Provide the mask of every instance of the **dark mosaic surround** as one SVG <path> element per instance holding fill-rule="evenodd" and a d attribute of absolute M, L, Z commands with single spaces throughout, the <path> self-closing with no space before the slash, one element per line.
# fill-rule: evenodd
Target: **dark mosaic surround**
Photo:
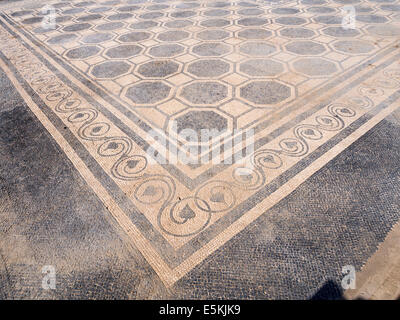
<path fill-rule="evenodd" d="M 137 251 L 126 247 L 121 240 L 124 236 L 111 224 L 105 209 L 39 122 L 33 116 L 2 71 L 0 77 L 1 92 L 0 101 L 0 184 L 1 196 L 10 198 L 10 209 L 1 217 L 0 228 L 1 235 L 0 298 L 124 298 L 190 298 L 303 299 L 310 298 L 330 280 L 320 298 L 340 298 L 340 290 L 335 286 L 339 285 L 341 266 L 353 263 L 358 269 L 376 249 L 391 228 L 400 218 L 400 195 L 394 191 L 400 189 L 400 173 L 398 164 L 400 159 L 399 115 L 388 117 L 305 182 L 295 191 L 203 262 L 167 291 L 156 275 Z M 40 289 L 41 266 L 50 262 L 59 269 L 57 290 L 49 292 Z M 10 251 L 24 257 L 26 265 L 12 265 Z M 9 250 L 10 244 L 15 250 Z"/>
<path fill-rule="evenodd" d="M 0 69 L 0 129 L 0 199 L 9 199 L 10 203 L 0 217 L 0 299 L 42 298 L 69 299 L 85 298 L 120 299 L 146 297 L 163 292 L 164 287 L 152 269 L 137 251 L 124 245 L 124 236 L 108 217 L 108 212 L 50 135 L 37 120 Z M 46 291 L 41 289 L 42 275 L 41 266 L 54 263 L 59 272 L 56 291 Z M 10 255 L 17 255 L 23 263 L 10 263 Z M 152 291 L 153 282 L 157 284 L 157 291 Z M 66 267 L 69 271 L 61 271 Z"/>
<path fill-rule="evenodd" d="M 313 298 L 319 289 L 324 288 L 315 298 L 340 298 L 341 293 L 340 284 L 342 266 L 352 264 L 359 270 L 400 217 L 400 170 L 398 165 L 400 157 L 400 129 L 399 113 L 395 117 L 389 116 L 315 174 L 292 193 L 204 262 L 175 286 L 185 288 L 181 297 L 189 291 L 192 298 L 228 297 L 232 299 L 296 299 Z"/>

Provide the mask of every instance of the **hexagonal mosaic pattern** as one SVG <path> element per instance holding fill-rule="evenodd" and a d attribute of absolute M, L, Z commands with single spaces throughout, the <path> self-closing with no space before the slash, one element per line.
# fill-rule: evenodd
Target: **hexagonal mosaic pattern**
<path fill-rule="evenodd" d="M 260 119 L 327 81 L 334 75 L 358 64 L 369 55 L 374 54 L 386 46 L 385 41 L 375 41 L 376 36 L 389 39 L 400 36 L 399 6 L 395 0 L 372 1 L 368 0 L 346 1 L 333 0 L 263 1 L 154 0 L 72 1 L 55 2 L 57 26 L 56 30 L 43 29 L 40 8 L 20 9 L 10 14 L 37 39 L 70 62 L 76 69 L 129 107 L 142 118 L 160 128 L 165 128 L 172 119 L 185 109 L 215 108 L 237 127 L 246 127 L 251 115 Z M 347 4 L 354 4 L 357 14 L 355 30 L 342 27 L 342 7 Z"/>

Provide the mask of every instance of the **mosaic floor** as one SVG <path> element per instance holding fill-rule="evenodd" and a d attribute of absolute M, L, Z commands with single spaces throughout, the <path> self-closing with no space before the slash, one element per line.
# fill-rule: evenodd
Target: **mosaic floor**
<path fill-rule="evenodd" d="M 320 170 L 394 112 L 400 105 L 400 2 L 396 0 L 362 0 L 180 1 L 160 0 L 68 1 L 13 5 L 0 10 L 0 67 L 23 100 L 106 209 L 106 214 L 126 245 L 138 250 L 167 289 L 171 288 L 198 266 L 230 242 L 234 238 L 250 232 L 257 221 Z M 216 130 L 230 138 L 230 144 L 220 137 L 205 153 L 199 153 L 187 163 L 175 163 L 170 149 L 187 152 L 188 137 L 182 134 L 184 128 L 200 134 L 203 129 Z M 234 138 L 235 132 L 254 133 L 251 153 L 240 163 L 204 163 L 195 160 L 211 157 L 211 152 L 224 157 L 227 151 L 235 153 L 243 152 L 241 141 Z M 343 28 L 343 7 L 350 5 L 355 9 L 355 28 Z M 371 247 L 376 247 L 399 218 L 398 211 L 381 236 Z M 56 28 L 45 28 L 43 21 L 54 10 Z M 165 162 L 156 161 L 147 153 L 151 145 Z M 160 132 L 163 142 L 148 135 L 150 131 Z M 361 266 L 374 251 L 360 258 Z M 179 134 L 175 137 L 171 130 L 176 124 Z"/>

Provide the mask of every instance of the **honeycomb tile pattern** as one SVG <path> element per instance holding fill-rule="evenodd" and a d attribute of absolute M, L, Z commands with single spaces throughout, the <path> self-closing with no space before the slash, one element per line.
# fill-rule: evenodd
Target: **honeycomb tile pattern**
<path fill-rule="evenodd" d="M 126 104 L 153 125 L 164 128 L 173 120 L 198 111 L 214 110 L 236 128 L 246 127 L 248 115 L 261 118 L 327 81 L 334 75 L 343 71 L 385 47 L 385 38 L 400 37 L 399 4 L 394 0 L 359 0 L 353 1 L 331 0 L 262 1 L 156 0 L 138 0 L 86 1 L 72 0 L 55 2 L 57 30 L 46 30 L 41 24 L 43 14 L 40 7 L 36 8 L 16 10 L 10 14 L 41 41 L 62 56 L 86 76 Z M 347 4 L 354 4 L 356 11 L 356 29 L 346 29 L 341 26 L 343 16 L 342 7 Z M 384 41 L 373 41 L 377 37 L 382 37 Z"/>

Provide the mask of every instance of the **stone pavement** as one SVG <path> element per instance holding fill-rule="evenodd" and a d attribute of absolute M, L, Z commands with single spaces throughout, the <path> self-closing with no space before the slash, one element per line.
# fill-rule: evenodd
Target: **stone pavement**
<path fill-rule="evenodd" d="M 0 72 L 1 76 L 0 137 L 1 261 L 2 298 L 267 298 L 272 299 L 343 298 L 341 267 L 351 265 L 361 272 L 358 293 L 345 292 L 345 297 L 354 298 L 369 288 L 363 298 L 396 298 L 398 285 L 386 290 L 397 279 L 396 255 L 384 254 L 397 246 L 392 237 L 400 217 L 399 125 L 400 73 L 400 3 L 396 0 L 179 1 L 161 0 L 69 1 L 5 1 L 0 8 Z M 247 150 L 236 136 L 242 133 L 255 139 L 243 163 L 200 161 L 216 154 L 223 160 Z M 186 132 L 200 134 L 203 129 L 217 130 L 219 138 L 203 148 L 187 149 L 192 141 Z M 51 264 L 57 271 L 57 290 L 43 290 L 40 286 L 42 266 Z M 379 281 L 368 282 L 379 267 L 375 254 L 386 256 L 393 266 L 384 270 Z M 345 5 L 355 10 L 355 28 L 342 27 Z M 184 153 L 189 161 L 178 161 L 172 150 Z M 149 146 L 156 150 L 153 161 Z M 157 141 L 149 133 L 159 133 Z"/>
<path fill-rule="evenodd" d="M 390 233 L 374 255 L 368 260 L 367 264 L 363 267 L 361 272 L 357 275 L 358 283 L 355 289 L 348 289 L 343 296 L 347 299 L 372 299 L 377 300 L 400 299 L 400 227 L 399 222 Z"/>

